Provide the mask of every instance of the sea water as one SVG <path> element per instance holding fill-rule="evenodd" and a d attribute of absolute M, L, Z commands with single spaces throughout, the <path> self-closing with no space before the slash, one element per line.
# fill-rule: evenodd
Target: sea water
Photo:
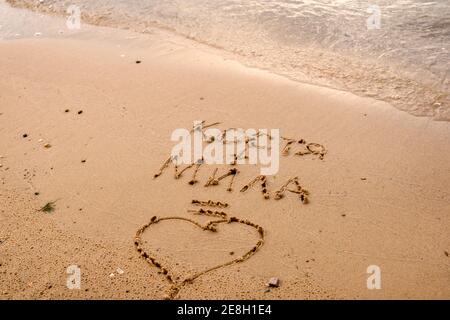
<path fill-rule="evenodd" d="M 423 0 L 372 0 L 368 1 L 352 0 L 134 0 L 7 0 L 15 6 L 24 6 L 43 11 L 53 11 L 65 15 L 68 7 L 75 4 L 80 8 L 83 20 L 89 23 L 129 29 L 139 32 L 151 32 L 152 28 L 163 28 L 202 43 L 234 53 L 238 59 L 249 65 L 270 70 L 296 80 L 345 90 L 386 101 L 398 108 L 419 116 L 428 116 L 438 120 L 450 120 L 450 81 L 449 77 L 450 59 L 450 0 L 427 1 Z"/>

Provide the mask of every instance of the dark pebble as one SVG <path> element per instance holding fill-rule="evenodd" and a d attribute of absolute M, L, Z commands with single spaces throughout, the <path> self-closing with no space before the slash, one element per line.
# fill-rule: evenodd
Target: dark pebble
<path fill-rule="evenodd" d="M 27 138 L 28 136 L 29 135 L 25 133 L 24 135 L 23 133 L 23 138 Z"/>
<path fill-rule="evenodd" d="M 81 109 L 79 112 L 78 110 L 78 114 L 82 114 L 83 112 Z"/>

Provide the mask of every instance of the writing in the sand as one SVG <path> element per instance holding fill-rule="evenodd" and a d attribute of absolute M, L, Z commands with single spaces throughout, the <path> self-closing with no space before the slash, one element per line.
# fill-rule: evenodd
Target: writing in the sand
<path fill-rule="evenodd" d="M 220 123 L 206 125 L 204 121 L 196 121 L 191 131 L 184 130 L 176 136 L 181 137 L 181 141 L 173 150 L 168 159 L 164 161 L 158 172 L 154 175 L 154 179 L 160 177 L 166 169 L 173 165 L 174 169 L 174 178 L 178 180 L 188 172 L 192 174 L 187 184 L 194 186 L 200 183 L 199 174 L 200 170 L 210 164 L 225 164 L 225 171 L 219 172 L 219 167 L 214 167 L 207 179 L 203 181 L 203 187 L 217 186 L 228 180 L 226 188 L 227 192 L 232 192 L 236 179 L 240 172 L 238 165 L 243 163 L 239 160 L 247 159 L 255 155 L 260 148 L 268 149 L 275 148 L 279 149 L 279 143 L 268 143 L 268 141 L 279 140 L 284 142 L 281 151 L 281 155 L 288 156 L 292 148 L 297 144 L 300 150 L 296 151 L 293 155 L 300 156 L 312 155 L 322 160 L 327 152 L 323 145 L 316 143 L 309 143 L 304 139 L 292 139 L 279 136 L 277 128 L 275 135 L 267 134 L 268 130 L 248 131 L 252 133 L 241 136 L 235 133 L 229 134 L 232 129 L 220 130 L 204 130 Z M 272 199 L 279 200 L 284 198 L 287 193 L 296 194 L 304 205 L 308 202 L 309 191 L 301 185 L 299 177 L 296 176 L 286 179 L 284 183 L 275 188 L 269 185 L 268 175 L 260 174 L 253 178 L 240 188 L 240 192 L 246 192 L 254 186 L 259 185 L 264 199 Z M 226 148 L 227 152 L 226 162 L 218 163 L 217 156 L 213 162 L 205 158 L 205 154 L 194 150 L 194 155 L 198 156 L 197 160 L 191 162 L 190 139 L 190 133 L 194 133 L 194 145 L 202 146 L 204 142 L 208 145 L 215 144 L 214 150 L 220 150 L 220 145 L 233 145 Z M 279 151 L 272 150 L 271 154 L 280 155 Z M 230 154 L 234 149 L 234 154 Z M 275 163 L 279 163 L 278 159 Z"/>

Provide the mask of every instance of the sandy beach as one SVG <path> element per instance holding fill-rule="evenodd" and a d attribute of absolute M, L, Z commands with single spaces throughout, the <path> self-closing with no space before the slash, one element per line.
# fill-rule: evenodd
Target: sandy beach
<path fill-rule="evenodd" d="M 351 93 L 296 82 L 260 69 L 244 66 L 231 55 L 159 29 L 142 35 L 130 31 L 83 25 L 82 31 L 58 33 L 66 21 L 56 17 L 39 17 L 34 13 L 3 6 L 3 14 L 13 19 L 28 16 L 21 36 L 0 40 L 0 299 L 165 299 L 172 285 L 160 268 L 150 265 L 135 248 L 135 233 L 153 217 L 184 217 L 205 225 L 212 217 L 191 214 L 193 199 L 227 202 L 227 208 L 211 208 L 253 223 L 264 228 L 264 243 L 250 258 L 211 271 L 182 286 L 174 299 L 450 299 L 450 123 L 425 117 L 416 117 L 375 99 L 359 97 Z M 223 173 L 228 166 L 203 166 L 197 176 L 199 183 L 190 186 L 192 168 L 176 180 L 171 166 L 159 178 L 154 177 L 172 149 L 171 133 L 178 128 L 191 129 L 195 119 L 218 124 L 216 128 L 278 128 L 282 136 L 323 145 L 327 151 L 322 160 L 315 154 L 295 155 L 301 146 L 295 145 L 287 155 L 281 155 L 279 173 L 266 177 L 270 199 L 264 199 L 257 184 L 244 193 L 239 190 L 260 173 L 256 166 L 239 165 L 232 192 L 227 191 L 229 177 L 215 186 L 203 186 L 216 167 Z M 142 237 L 143 250 L 152 254 L 178 283 L 202 271 L 238 258 L 252 248 L 259 239 L 258 233 L 252 226 L 232 223 L 217 225 L 217 232 L 209 232 L 182 220 L 166 220 L 149 227 Z M 293 176 L 309 191 L 309 202 L 305 204 L 293 192 L 278 200 L 272 194 Z M 381 289 L 369 290 L 367 268 L 372 265 L 380 266 Z M 81 289 L 69 289 L 67 267 L 77 265 L 81 271 Z M 267 288 L 266 283 L 273 276 L 281 281 L 277 288 Z M 53 210 L 39 210 L 50 203 Z"/>

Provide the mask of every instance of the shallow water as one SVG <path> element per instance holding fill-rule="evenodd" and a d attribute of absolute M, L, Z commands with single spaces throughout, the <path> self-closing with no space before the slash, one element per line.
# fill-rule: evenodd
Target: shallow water
<path fill-rule="evenodd" d="M 450 0 L 433 1 L 413 0 L 388 1 L 332 0 L 173 0 L 104 0 L 100 1 L 84 0 L 46 0 L 37 5 L 38 1 L 22 0 L 9 0 L 15 5 L 22 6 L 27 4 L 39 10 L 65 13 L 69 5 L 75 4 L 80 7 L 83 19 L 89 23 L 126 28 L 141 32 L 148 32 L 155 26 L 166 28 L 190 38 L 235 53 L 247 64 L 270 70 L 298 80 L 352 91 L 357 94 L 374 97 L 391 103 L 395 106 L 412 114 L 432 117 L 439 120 L 450 120 L 450 81 L 449 77 L 450 59 Z"/>

